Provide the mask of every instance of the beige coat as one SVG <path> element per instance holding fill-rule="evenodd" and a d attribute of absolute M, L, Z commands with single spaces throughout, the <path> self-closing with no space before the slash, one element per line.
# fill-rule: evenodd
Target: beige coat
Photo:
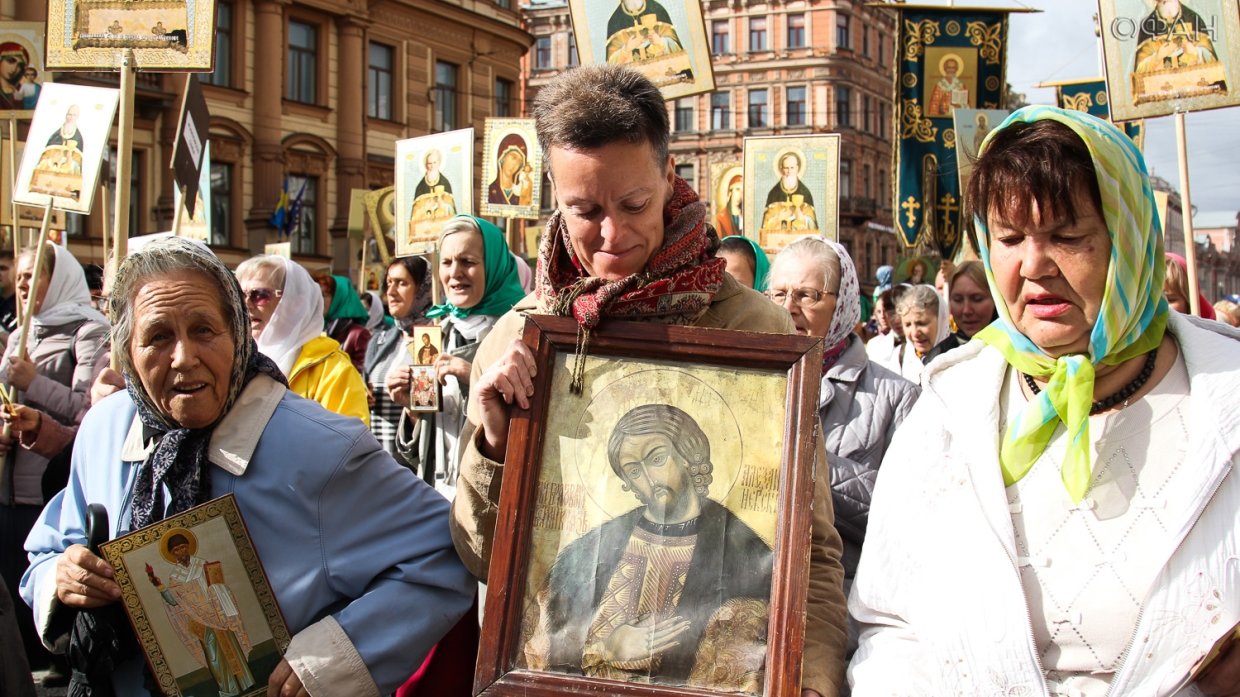
<path fill-rule="evenodd" d="M 826 697 L 836 696 L 843 681 L 847 616 L 842 587 L 841 540 L 835 528 L 828 470 L 819 439 L 819 455 L 815 476 L 806 633 L 802 682 L 805 688 L 814 689 Z M 451 529 L 458 553 L 474 575 L 485 580 L 491 556 L 504 465 L 482 457 L 477 446 L 477 414 L 475 400 L 470 400 L 467 424 L 461 433 L 463 448 L 457 494 L 452 507 Z M 795 330 L 788 313 L 751 289 L 743 288 L 727 274 L 710 307 L 694 326 L 774 333 L 791 333 Z M 525 314 L 538 310 L 537 301 L 531 294 L 501 318 L 479 348 L 472 370 L 471 385 L 477 385 L 483 372 L 501 358 L 512 339 L 521 337 Z"/>

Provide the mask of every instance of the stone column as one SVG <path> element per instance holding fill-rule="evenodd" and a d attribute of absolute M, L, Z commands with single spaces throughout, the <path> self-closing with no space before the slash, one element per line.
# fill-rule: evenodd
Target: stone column
<path fill-rule="evenodd" d="M 281 192 L 284 172 L 284 157 L 282 145 L 282 103 L 284 88 L 282 80 L 284 61 L 284 10 L 290 0 L 257 0 L 255 7 L 253 85 L 252 90 L 254 109 L 253 135 L 253 200 L 246 226 L 252 231 L 265 229 Z"/>
<path fill-rule="evenodd" d="M 336 166 L 337 198 L 336 214 L 331 226 L 332 237 L 346 237 L 351 189 L 365 188 L 365 136 L 367 49 L 365 38 L 366 20 L 346 15 L 337 19 L 339 53 L 336 104 L 337 114 L 337 149 Z"/>

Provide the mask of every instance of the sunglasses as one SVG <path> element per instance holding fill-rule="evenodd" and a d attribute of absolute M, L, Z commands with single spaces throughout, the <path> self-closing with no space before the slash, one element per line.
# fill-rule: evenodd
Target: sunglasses
<path fill-rule="evenodd" d="M 275 298 L 280 298 L 282 295 L 282 291 L 263 288 L 257 288 L 242 292 L 246 301 L 257 306 L 265 305 L 270 302 Z"/>

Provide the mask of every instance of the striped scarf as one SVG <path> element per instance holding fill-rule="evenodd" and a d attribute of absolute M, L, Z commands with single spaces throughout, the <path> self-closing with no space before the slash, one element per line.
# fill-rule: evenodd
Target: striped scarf
<path fill-rule="evenodd" d="M 1061 421 L 1067 430 L 1067 447 L 1060 474 L 1069 496 L 1078 503 L 1088 491 L 1093 477 L 1088 422 L 1093 396 L 1096 364 L 1115 365 L 1155 349 L 1163 338 L 1169 311 L 1163 295 L 1164 262 L 1161 227 L 1142 154 L 1115 125 L 1083 113 L 1042 106 L 1029 106 L 1012 113 L 982 144 L 982 153 L 996 133 L 1012 124 L 1051 119 L 1069 127 L 1083 140 L 1091 154 L 1101 196 L 1103 217 L 1110 235 L 1111 252 L 1100 313 L 1091 333 L 1088 353 L 1051 358 L 1016 328 L 994 278 L 987 241 L 989 236 L 984 220 L 975 216 L 979 247 L 1000 318 L 974 337 L 1000 350 L 1011 367 L 1034 377 L 1049 378 L 1048 384 L 1010 423 L 999 454 L 1006 485 L 1019 481 L 1042 455 Z"/>

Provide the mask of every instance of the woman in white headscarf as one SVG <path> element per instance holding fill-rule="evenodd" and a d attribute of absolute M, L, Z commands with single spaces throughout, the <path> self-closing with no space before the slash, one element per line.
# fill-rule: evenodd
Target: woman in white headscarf
<path fill-rule="evenodd" d="M 893 434 L 920 395 L 917 386 L 868 358 L 865 346 L 853 330 L 860 318 L 859 284 L 853 263 L 844 246 L 820 237 L 805 237 L 784 248 L 774 259 L 769 274 L 768 298 L 789 309 L 798 333 L 824 338 L 824 351 L 818 409 L 831 475 L 836 526 L 844 542 L 842 558 L 846 590 L 856 569 L 867 524 L 870 498 L 880 463 Z"/>
<path fill-rule="evenodd" d="M 393 325 L 393 319 L 386 315 L 382 297 L 377 291 L 367 289 L 360 297 L 369 314 L 369 318 L 365 326 L 373 335 Z"/>
<path fill-rule="evenodd" d="M 110 322 L 93 307 L 83 267 L 66 248 L 50 244 L 45 248 L 38 280 L 32 284 L 36 262 L 36 249 L 25 250 L 18 259 L 16 280 L 17 300 L 24 313 L 28 299 L 33 295 L 34 309 L 24 356 L 17 355 L 22 333 L 21 327 L 11 334 L 0 370 L 0 381 L 16 389 L 17 402 L 39 412 L 38 420 L 52 428 L 53 422 L 75 429 L 90 406 L 89 392 L 97 356 L 105 350 Z M 12 473 L 0 478 L 0 571 L 8 588 L 15 592 L 28 562 L 22 544 L 45 502 L 65 484 L 54 475 L 45 478 L 50 458 L 31 450 L 42 428 L 0 435 L 0 458 L 6 458 Z M 44 653 L 28 613 L 18 613 L 29 656 L 36 662 Z"/>
<path fill-rule="evenodd" d="M 292 391 L 338 414 L 357 417 L 369 426 L 370 415 L 365 384 L 350 359 L 337 342 L 323 333 L 323 299 L 318 285 L 304 268 L 284 257 L 273 255 L 261 255 L 247 260 L 238 266 L 236 273 L 249 312 L 251 332 L 259 351 L 273 360 L 287 378 Z"/>

